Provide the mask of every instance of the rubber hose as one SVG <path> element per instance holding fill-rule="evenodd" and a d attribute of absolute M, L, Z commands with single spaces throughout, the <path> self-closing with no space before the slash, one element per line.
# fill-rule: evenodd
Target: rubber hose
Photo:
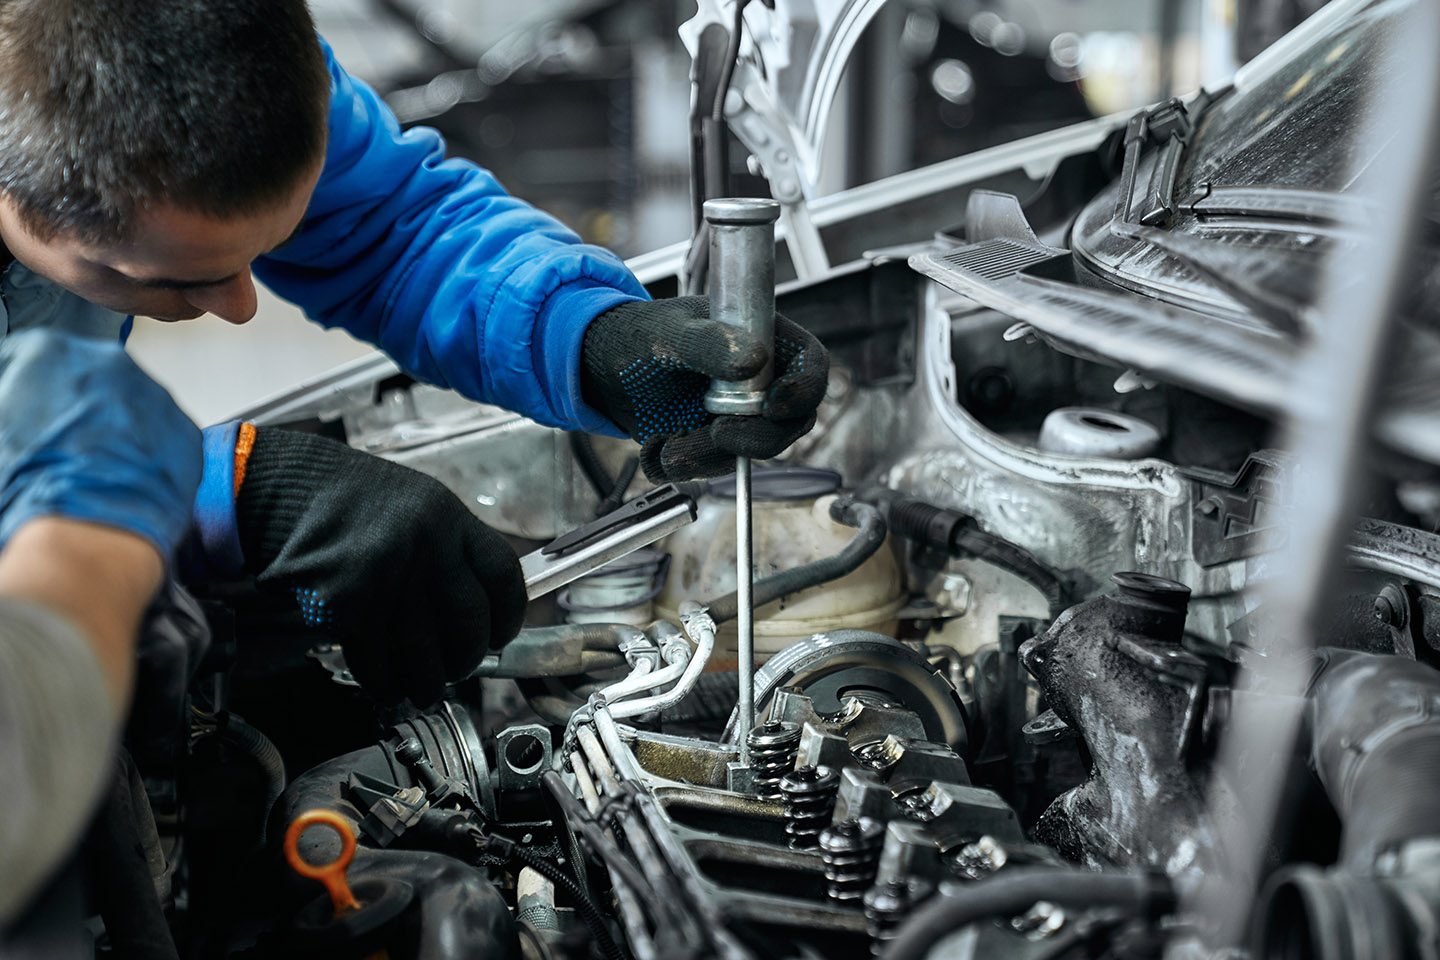
<path fill-rule="evenodd" d="M 151 818 L 149 803 L 137 770 L 124 752 L 114 766 L 109 790 L 93 821 L 81 851 L 92 904 L 104 920 L 115 955 L 150 960 L 178 960 L 179 954 L 159 899 L 146 852 L 151 843 L 159 846 L 153 825 L 143 832 L 139 818 Z"/>
<path fill-rule="evenodd" d="M 642 631 L 633 625 L 614 623 L 571 623 L 552 626 L 525 628 L 498 653 L 501 665 L 493 675 L 512 678 L 536 678 L 583 675 L 582 653 L 587 650 L 619 653 L 621 642 L 643 637 Z"/>
<path fill-rule="evenodd" d="M 1052 618 L 1057 616 L 1069 606 L 1068 592 L 1057 575 L 1026 550 L 1008 541 L 971 526 L 959 532 L 951 551 L 952 555 L 973 556 L 1006 570 L 1025 580 L 1041 591 L 1049 605 Z"/>
<path fill-rule="evenodd" d="M 1319 652 L 1324 665 L 1311 690 L 1312 762 L 1343 824 L 1341 862 L 1349 868 L 1368 873 L 1384 849 L 1424 836 L 1440 835 L 1440 671 L 1420 662 L 1396 656 L 1327 649 Z"/>
<path fill-rule="evenodd" d="M 880 510 L 873 505 L 862 501 L 842 498 L 831 503 L 830 514 L 835 521 L 859 529 L 846 546 L 833 556 L 768 576 L 756 582 L 753 587 L 753 606 L 758 608 L 781 597 L 837 579 L 855 570 L 877 552 L 886 539 L 888 528 Z M 719 624 L 734 619 L 738 612 L 738 593 L 732 592 L 708 604 L 710 616 Z"/>
<path fill-rule="evenodd" d="M 882 956 L 883 960 L 922 960 L 936 943 L 946 936 L 970 924 L 1000 916 L 1020 914 L 1041 900 L 1076 909 L 1114 908 L 1133 913 L 1147 913 L 1174 905 L 1173 891 L 1164 877 L 1132 873 L 1099 873 L 1069 868 L 1010 868 L 984 881 L 967 885 L 961 895 L 938 897 L 916 911 L 900 928 Z"/>
<path fill-rule="evenodd" d="M 282 757 L 275 745 L 266 735 L 234 714 L 227 714 L 224 722 L 216 733 L 222 741 L 238 748 L 255 761 L 265 775 L 266 785 L 264 816 L 268 817 L 275 804 L 286 788 L 287 778 Z M 265 844 L 264 819 L 262 819 L 260 842 L 261 846 Z"/>
<path fill-rule="evenodd" d="M 598 495 L 603 498 L 609 495 L 614 486 L 614 480 L 596 452 L 590 435 L 582 432 L 570 432 L 568 436 L 572 455 Z"/>
<path fill-rule="evenodd" d="M 1013 573 L 1035 586 L 1048 600 L 1053 618 L 1070 604 L 1069 592 L 1059 575 L 1022 547 L 980 529 L 973 518 L 957 510 L 942 508 L 884 487 L 871 487 L 860 491 L 859 497 L 880 507 L 892 531 L 900 536 L 954 556 L 975 556 Z"/>

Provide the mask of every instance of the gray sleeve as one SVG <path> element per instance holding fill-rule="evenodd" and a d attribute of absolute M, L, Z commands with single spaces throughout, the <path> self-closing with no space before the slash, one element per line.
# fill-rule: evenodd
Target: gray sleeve
<path fill-rule="evenodd" d="M 37 605 L 0 596 L 0 770 L 3 774 L 5 812 L 0 824 L 0 928 L 11 922 L 79 840 L 97 801 L 118 726 L 116 708 L 90 645 L 71 623 Z"/>

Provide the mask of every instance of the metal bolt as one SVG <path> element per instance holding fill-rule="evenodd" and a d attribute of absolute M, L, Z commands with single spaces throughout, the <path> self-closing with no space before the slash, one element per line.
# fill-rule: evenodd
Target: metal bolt
<path fill-rule="evenodd" d="M 1403 628 L 1408 620 L 1409 600 L 1403 589 L 1396 584 L 1386 584 L 1375 598 L 1373 609 L 1376 619 L 1393 628 Z"/>

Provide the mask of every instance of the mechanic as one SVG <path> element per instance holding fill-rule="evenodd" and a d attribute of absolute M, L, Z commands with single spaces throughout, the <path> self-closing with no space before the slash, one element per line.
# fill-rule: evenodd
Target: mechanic
<path fill-rule="evenodd" d="M 709 317 L 702 297 L 652 301 L 619 259 L 504 191 L 491 175 L 468 162 L 444 159 L 444 142 L 430 129 L 404 131 L 374 92 L 348 76 L 316 34 L 304 0 L 10 0 L 0 5 L 0 237 L 13 260 L 0 283 L 9 331 L 44 325 L 104 338 L 123 337 L 131 314 L 186 321 L 207 313 L 241 324 L 256 312 L 253 274 L 316 320 L 376 344 L 416 378 L 520 412 L 548 425 L 637 439 L 645 472 L 655 481 L 725 473 L 736 454 L 772 458 L 808 429 L 825 388 L 827 357 L 819 342 L 792 322 L 777 320 L 776 376 L 763 417 L 711 419 L 701 405 L 708 378 L 742 379 L 764 365 L 763 346 Z M 419 704 L 438 697 L 442 681 L 474 665 L 491 634 L 502 640 L 518 628 L 525 599 L 517 561 L 509 547 L 420 477 L 314 437 L 228 424 L 206 432 L 206 472 L 197 501 L 198 544 L 186 564 L 218 575 L 248 574 L 297 600 L 309 621 L 343 635 L 358 678 L 384 699 L 407 693 Z M 412 589 L 432 598 L 433 623 L 405 623 L 412 644 L 400 652 L 386 648 L 403 611 L 413 616 Z"/>
<path fill-rule="evenodd" d="M 772 458 L 811 427 L 829 362 L 822 346 L 799 326 L 777 317 L 774 379 L 762 418 L 710 418 L 700 401 L 710 378 L 743 380 L 764 366 L 764 347 L 709 317 L 702 297 L 652 302 L 618 258 L 505 192 L 486 170 L 445 156 L 441 137 L 424 128 L 404 132 L 375 93 L 346 74 L 317 35 L 303 0 L 8 0 L 0 5 L 0 234 L 4 333 L 54 329 L 69 334 L 26 349 L 62 359 L 8 358 L 17 368 L 58 364 L 70 373 L 41 388 L 42 377 L 0 377 L 0 434 L 23 438 L 46 422 L 130 409 L 135 430 L 106 438 L 84 429 L 55 456 L 104 490 L 109 462 L 91 452 L 135 442 L 124 463 L 164 476 L 178 471 L 161 456 L 159 435 L 188 430 L 154 394 L 138 373 L 106 375 L 112 356 L 87 373 L 74 334 L 113 344 L 126 336 L 133 314 L 183 321 L 208 313 L 241 324 L 256 312 L 253 274 L 320 324 L 339 327 L 378 346 L 417 378 L 561 427 L 636 439 L 647 476 L 656 481 L 724 473 L 736 454 Z M 521 625 L 526 597 L 514 551 L 434 480 L 319 438 L 233 423 L 207 430 L 193 526 L 180 566 L 210 576 L 247 576 L 298 605 L 308 624 L 341 635 L 356 678 L 381 700 L 429 703 Z M 63 568 L 65 537 L 45 531 L 64 520 L 13 513 L 44 474 L 11 466 L 0 497 L 0 559 L 37 571 Z M 20 628 L 54 635 L 56 675 L 66 672 L 61 646 L 77 650 L 91 619 L 120 634 L 134 619 L 130 603 L 159 577 L 149 555 L 128 565 L 122 599 L 94 605 L 67 624 Z M 102 557 L 113 532 L 84 525 L 63 530 Z M 107 697 L 118 711 L 130 686 L 124 672 L 111 676 Z M 45 411 L 23 402 L 26 389 L 64 400 Z M 140 534 L 167 561 L 173 545 L 168 533 Z M 7 689 L 4 709 L 23 712 L 35 706 Z M 178 478 L 156 490 L 189 501 Z M 127 530 L 123 496 L 108 521 Z M 75 577 L 55 573 L 56 590 L 72 589 Z"/>

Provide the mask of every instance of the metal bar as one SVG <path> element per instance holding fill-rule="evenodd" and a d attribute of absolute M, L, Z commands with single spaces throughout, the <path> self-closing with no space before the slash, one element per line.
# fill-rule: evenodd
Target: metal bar
<path fill-rule="evenodd" d="M 737 731 L 740 764 L 749 766 L 750 761 L 749 735 L 754 721 L 754 663 L 753 554 L 751 463 L 749 457 L 738 457 L 736 475 L 737 598 L 738 602 L 737 623 L 738 720 Z"/>
<path fill-rule="evenodd" d="M 529 599 L 534 599 L 567 584 L 604 565 L 652 543 L 691 523 L 695 515 L 693 502 L 678 503 L 659 514 L 618 530 L 610 536 L 581 546 L 570 552 L 558 555 L 546 555 L 543 550 L 534 551 L 520 559 Z"/>
<path fill-rule="evenodd" d="M 771 358 L 754 376 L 743 382 L 713 381 L 705 397 L 705 410 L 716 415 L 756 416 L 763 410 L 766 390 L 773 378 L 774 320 L 774 265 L 775 225 L 781 206 L 773 200 L 739 198 L 710 200 L 703 205 L 710 238 L 710 317 L 744 330 L 763 344 Z M 751 467 L 749 456 L 736 457 L 736 572 L 738 609 L 737 670 L 739 681 L 739 741 L 741 765 L 749 763 L 748 736 L 754 715 L 753 554 Z"/>

